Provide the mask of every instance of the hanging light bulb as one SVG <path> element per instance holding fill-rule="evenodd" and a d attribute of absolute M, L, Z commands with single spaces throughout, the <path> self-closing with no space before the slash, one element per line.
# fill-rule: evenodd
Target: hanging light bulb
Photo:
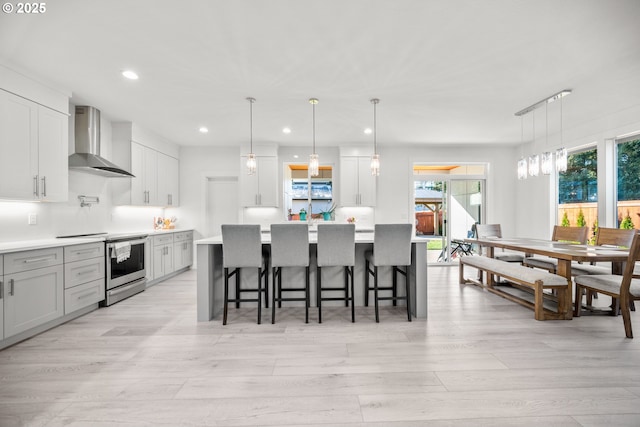
<path fill-rule="evenodd" d="M 517 169 L 518 179 L 522 180 L 526 179 L 528 174 L 527 169 L 527 162 L 525 158 L 521 157 L 518 161 L 517 165 Z M 523 115 L 520 115 L 521 121 L 521 148 L 522 150 L 523 140 L 524 127 L 523 124 Z"/>
<path fill-rule="evenodd" d="M 556 171 L 560 173 L 562 172 L 566 172 L 568 159 L 567 152 L 566 148 L 562 147 L 563 141 L 562 142 L 563 137 L 562 130 L 563 129 L 562 122 L 562 116 L 563 118 L 562 110 L 563 102 L 561 96 L 560 101 L 560 142 L 561 148 L 558 149 L 555 154 L 556 160 Z"/>
<path fill-rule="evenodd" d="M 253 137 L 253 121 L 252 106 L 256 99 L 249 97 L 246 98 L 250 105 L 250 152 L 247 157 L 246 166 L 248 175 L 254 175 L 257 170 L 257 162 L 256 157 L 254 152 L 253 154 L 253 147 L 252 143 Z"/>
<path fill-rule="evenodd" d="M 542 152 L 541 159 L 541 170 L 544 175 L 550 175 L 552 170 L 552 156 L 551 152 Z M 545 147 L 548 146 L 548 101 L 545 105 Z"/>
<path fill-rule="evenodd" d="M 312 154 L 310 155 L 309 166 L 309 176 L 319 176 L 319 157 L 315 151 L 315 107 L 318 103 L 318 99 L 314 98 L 310 98 L 308 103 L 312 104 L 312 120 L 313 138 L 312 143 L 313 141 Z"/>
<path fill-rule="evenodd" d="M 380 160 L 379 155 L 377 152 L 377 123 L 376 108 L 378 103 L 380 99 L 374 98 L 370 100 L 373 105 L 373 123 L 373 140 L 374 144 L 373 145 L 374 151 L 371 160 L 370 169 L 371 167 L 371 175 L 375 176 L 379 176 L 380 170 Z"/>

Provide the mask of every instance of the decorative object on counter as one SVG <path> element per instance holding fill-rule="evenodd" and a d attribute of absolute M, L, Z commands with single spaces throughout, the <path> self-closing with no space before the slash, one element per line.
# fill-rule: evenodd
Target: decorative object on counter
<path fill-rule="evenodd" d="M 83 207 L 89 207 L 93 204 L 99 204 L 99 197 L 97 196 L 91 196 L 79 195 L 78 198 L 80 202 L 80 206 Z"/>
<path fill-rule="evenodd" d="M 288 221 L 291 221 L 293 217 L 292 210 L 293 209 L 288 209 Z"/>
<path fill-rule="evenodd" d="M 307 212 L 306 211 L 303 207 L 299 212 L 299 217 L 300 221 L 305 221 L 306 219 Z"/>
<path fill-rule="evenodd" d="M 154 230 L 171 229 L 175 229 L 175 223 L 177 222 L 177 218 L 174 216 L 170 218 L 154 217 Z"/>
<path fill-rule="evenodd" d="M 330 203 L 332 204 L 327 203 L 327 208 L 321 211 L 322 216 L 325 222 L 326 221 L 330 221 L 333 213 L 334 212 L 336 208 L 336 204 L 334 203 Z"/>
<path fill-rule="evenodd" d="M 312 128 L 313 132 L 312 147 L 312 154 L 310 155 L 309 168 L 309 176 L 314 177 L 319 176 L 319 157 L 315 150 L 315 107 L 318 102 L 318 98 L 310 98 L 308 103 L 312 104 Z"/>
<path fill-rule="evenodd" d="M 371 160 L 370 168 L 371 170 L 371 175 L 375 176 L 379 176 L 380 170 L 380 160 L 379 155 L 377 152 L 377 143 L 376 134 L 377 120 L 376 109 L 377 105 L 381 100 L 374 98 L 369 101 L 373 104 L 373 147 L 374 151 Z"/>
<path fill-rule="evenodd" d="M 347 218 L 347 222 L 351 224 L 355 224 L 356 220 L 356 218 L 352 216 Z"/>
<path fill-rule="evenodd" d="M 246 164 L 247 170 L 248 175 L 255 175 L 257 167 L 257 163 L 255 153 L 253 153 L 253 147 L 252 143 L 253 137 L 253 118 L 252 107 L 254 102 L 256 101 L 255 98 L 247 97 L 246 99 L 250 104 L 250 152 L 248 155 Z"/>

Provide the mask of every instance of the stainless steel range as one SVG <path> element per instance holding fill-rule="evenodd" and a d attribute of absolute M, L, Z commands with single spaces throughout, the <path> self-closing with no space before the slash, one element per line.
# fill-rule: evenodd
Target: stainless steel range
<path fill-rule="evenodd" d="M 92 237 L 104 239 L 105 243 L 106 269 L 106 282 L 105 299 L 100 306 L 109 306 L 145 290 L 146 286 L 145 246 L 148 234 L 136 233 L 89 233 L 91 234 L 59 236 L 62 238 L 67 237 Z"/>

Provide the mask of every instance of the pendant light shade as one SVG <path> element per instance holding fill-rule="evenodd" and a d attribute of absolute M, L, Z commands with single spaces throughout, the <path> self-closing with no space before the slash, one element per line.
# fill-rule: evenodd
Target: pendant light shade
<path fill-rule="evenodd" d="M 552 159 L 553 157 L 551 152 L 543 152 L 541 155 L 540 161 L 540 165 L 541 171 L 544 175 L 550 175 L 552 170 Z"/>
<path fill-rule="evenodd" d="M 521 158 L 518 162 L 517 167 L 518 174 L 518 178 L 519 180 L 523 180 L 527 178 L 528 171 L 527 168 L 527 161 L 525 158 Z"/>
<path fill-rule="evenodd" d="M 316 153 L 315 148 L 315 107 L 318 103 L 318 99 L 314 98 L 310 98 L 309 102 L 312 106 L 312 122 L 313 138 L 312 140 L 313 144 L 312 149 L 312 153 L 309 159 L 309 175 L 313 177 L 319 175 L 319 157 Z"/>
<path fill-rule="evenodd" d="M 373 105 L 373 154 L 371 158 L 371 162 L 370 167 L 372 176 L 379 176 L 380 170 L 380 160 L 379 155 L 377 152 L 377 105 L 380 99 L 374 98 L 370 100 Z"/>
<path fill-rule="evenodd" d="M 246 98 L 250 105 L 250 152 L 247 157 L 246 166 L 248 175 L 254 175 L 257 170 L 257 163 L 255 154 L 253 152 L 253 148 L 252 144 L 253 138 L 253 117 L 252 106 L 256 99 L 249 97 Z"/>
<path fill-rule="evenodd" d="M 540 162 L 539 155 L 536 154 L 534 155 L 529 156 L 528 163 L 529 175 L 533 177 L 537 177 L 539 175 L 540 169 Z"/>

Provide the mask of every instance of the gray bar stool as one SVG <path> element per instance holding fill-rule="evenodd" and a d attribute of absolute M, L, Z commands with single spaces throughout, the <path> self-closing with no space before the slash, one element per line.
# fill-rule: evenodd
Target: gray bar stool
<path fill-rule="evenodd" d="M 270 228 L 271 230 L 271 260 L 273 283 L 274 288 L 272 294 L 272 324 L 275 323 L 276 302 L 277 300 L 279 309 L 282 305 L 282 301 L 305 301 L 305 323 L 308 323 L 309 311 L 309 236 L 308 225 L 305 223 L 294 223 L 292 224 L 272 224 Z M 305 287 L 282 288 L 282 267 L 305 267 Z M 282 297 L 283 292 L 304 292 L 304 297 Z"/>
<path fill-rule="evenodd" d="M 258 302 L 257 324 L 261 324 L 261 317 L 262 293 L 265 292 L 265 300 L 268 300 L 268 258 L 264 254 L 262 248 L 260 225 L 246 225 L 225 224 L 221 225 L 223 244 L 224 292 L 223 325 L 227 324 L 228 303 L 233 301 L 238 309 L 241 302 Z M 240 274 L 241 268 L 258 268 L 258 289 L 240 289 Z M 229 279 L 235 275 L 236 290 L 234 299 L 229 299 Z M 243 292 L 257 292 L 257 298 L 241 298 Z M 263 289 L 262 284 L 263 277 L 265 284 Z"/>
<path fill-rule="evenodd" d="M 322 323 L 322 301 L 340 301 L 344 300 L 346 308 L 351 301 L 351 312 L 352 322 L 355 322 L 354 293 L 355 238 L 355 224 L 319 224 L 317 228 L 317 262 L 316 285 L 318 309 L 318 317 L 319 323 Z M 344 287 L 322 287 L 322 280 L 321 268 L 331 266 L 344 266 Z M 344 296 L 336 297 L 322 297 L 322 291 L 339 291 L 344 292 Z M 349 293 L 349 277 L 351 290 Z"/>
<path fill-rule="evenodd" d="M 374 241 L 373 250 L 365 252 L 365 306 L 368 306 L 369 292 L 373 289 L 375 300 L 375 312 L 376 322 L 379 322 L 379 312 L 378 308 L 380 300 L 392 300 L 395 307 L 397 300 L 406 300 L 408 321 L 411 321 L 410 279 L 409 275 L 411 262 L 411 224 L 376 224 L 374 231 Z M 392 285 L 385 287 L 378 286 L 378 270 L 379 266 L 392 266 Z M 406 296 L 397 296 L 397 273 L 405 276 Z M 392 297 L 379 297 L 379 290 L 392 291 Z M 369 275 L 374 275 L 374 286 L 370 288 Z M 404 266 L 404 272 L 398 267 Z"/>

